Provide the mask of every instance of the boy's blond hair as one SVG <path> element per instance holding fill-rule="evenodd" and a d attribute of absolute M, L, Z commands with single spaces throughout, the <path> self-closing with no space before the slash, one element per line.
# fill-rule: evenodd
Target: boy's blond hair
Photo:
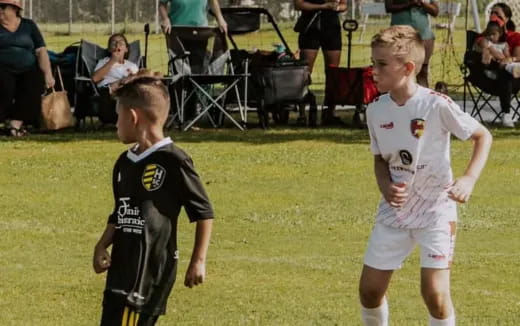
<path fill-rule="evenodd" d="M 161 80 L 161 75 L 152 73 L 149 71 L 143 70 L 122 80 L 119 86 L 114 92 L 114 96 L 117 100 L 120 108 L 132 108 L 141 110 L 149 121 L 153 124 L 159 124 L 163 126 L 167 118 L 170 106 L 170 99 L 168 90 Z"/>
<path fill-rule="evenodd" d="M 418 32 L 410 26 L 406 25 L 395 25 L 381 31 L 372 38 L 371 44 L 371 48 L 380 47 L 392 48 L 394 57 L 403 62 L 403 63 L 411 61 L 415 63 L 415 74 L 418 74 L 424 62 L 425 56 L 425 51 L 424 44 Z"/>

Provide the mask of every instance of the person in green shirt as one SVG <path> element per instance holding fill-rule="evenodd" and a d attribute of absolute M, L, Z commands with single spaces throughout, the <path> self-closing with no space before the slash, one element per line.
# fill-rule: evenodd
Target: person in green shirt
<path fill-rule="evenodd" d="M 434 49 L 434 43 L 435 37 L 431 29 L 428 15 L 435 17 L 439 14 L 438 0 L 385 0 L 385 7 L 387 12 L 391 13 L 391 25 L 409 25 L 418 31 L 424 43 L 425 49 L 425 58 L 424 63 L 417 77 L 416 76 L 418 84 L 425 87 L 429 87 L 428 79 L 429 61 Z"/>
<path fill-rule="evenodd" d="M 197 26 L 201 27 L 208 26 L 208 5 L 215 17 L 218 25 L 222 33 L 227 33 L 227 24 L 221 12 L 218 0 L 160 0 L 159 7 L 159 14 L 161 21 L 161 27 L 166 36 L 171 32 L 172 25 Z M 203 65 L 207 46 L 207 41 L 183 39 L 181 36 L 180 40 L 183 46 L 189 53 L 189 60 L 192 72 L 196 72 L 200 71 Z M 184 122 L 188 122 L 194 119 L 196 115 L 197 96 L 192 96 L 185 105 Z M 194 127 L 191 129 L 198 129 Z"/>
<path fill-rule="evenodd" d="M 165 34 L 169 34 L 172 25 L 204 26 L 208 25 L 207 13 L 208 11 L 208 4 L 215 15 L 218 25 L 222 32 L 227 33 L 227 25 L 222 15 L 218 0 L 160 0 L 159 7 L 159 13 L 161 21 L 161 26 Z"/>

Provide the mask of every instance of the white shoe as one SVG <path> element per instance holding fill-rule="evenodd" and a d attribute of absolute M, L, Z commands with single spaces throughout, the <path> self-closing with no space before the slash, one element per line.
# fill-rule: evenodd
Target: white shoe
<path fill-rule="evenodd" d="M 510 128 L 514 128 L 515 127 L 514 123 L 512 119 L 513 115 L 512 113 L 503 113 L 502 116 L 501 120 L 502 122 L 502 126 Z"/>
<path fill-rule="evenodd" d="M 520 64 L 516 63 L 514 63 L 512 69 L 512 74 L 515 79 L 520 78 Z"/>

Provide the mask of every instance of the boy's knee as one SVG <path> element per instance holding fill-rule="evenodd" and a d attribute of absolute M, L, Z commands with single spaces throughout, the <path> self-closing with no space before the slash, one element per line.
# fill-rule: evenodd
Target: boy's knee
<path fill-rule="evenodd" d="M 372 308 L 376 308 L 380 306 L 383 299 L 385 292 L 376 287 L 363 285 L 361 284 L 359 288 L 359 294 L 361 303 L 363 307 L 371 309 Z"/>
<path fill-rule="evenodd" d="M 422 294 L 426 305 L 432 317 L 439 319 L 446 319 L 452 315 L 452 307 L 451 300 L 449 292 L 438 292 L 432 291 L 425 294 L 424 290 Z"/>

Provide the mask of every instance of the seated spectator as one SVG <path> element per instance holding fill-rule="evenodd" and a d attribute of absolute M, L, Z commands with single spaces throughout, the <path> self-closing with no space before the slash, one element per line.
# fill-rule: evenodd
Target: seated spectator
<path fill-rule="evenodd" d="M 112 91 L 111 86 L 116 82 L 139 70 L 138 66 L 134 63 L 127 60 L 129 53 L 129 45 L 126 37 L 122 34 L 117 33 L 110 36 L 107 49 L 110 55 L 100 60 L 95 67 L 92 79 L 97 85 L 100 95 L 100 100 L 99 117 L 102 122 L 107 123 L 115 123 L 117 119 L 116 109 L 116 102 L 111 96 Z"/>
<path fill-rule="evenodd" d="M 477 63 L 477 66 L 470 67 L 473 83 L 487 92 L 490 92 L 499 96 L 501 108 L 501 121 L 503 126 L 508 127 L 514 127 L 514 123 L 512 119 L 513 115 L 511 111 L 511 98 L 513 93 L 520 91 L 520 78 L 514 78 L 513 74 L 507 71 L 508 68 L 512 73 L 512 65 L 507 68 L 507 64 L 520 62 L 520 33 L 515 32 L 516 26 L 512 19 L 512 10 L 506 3 L 497 3 L 492 7 L 490 21 L 502 21 L 505 27 L 505 41 L 507 42 L 511 56 L 498 62 L 499 69 L 501 66 L 505 68 L 496 70 L 496 79 L 489 78 L 486 74 L 486 70 L 488 69 L 491 62 L 492 55 L 490 52 L 489 43 L 485 37 L 481 37 L 476 40 L 477 46 L 482 49 L 482 57 L 484 62 Z"/>
<path fill-rule="evenodd" d="M 27 124 L 38 125 L 41 109 L 41 96 L 45 88 L 52 88 L 55 83 L 52 72 L 49 58 L 43 37 L 34 21 L 21 17 L 22 5 L 20 0 L 0 0 L 0 123 L 10 120 L 6 125 L 8 134 L 14 137 L 24 136 L 27 132 L 25 128 Z"/>
<path fill-rule="evenodd" d="M 470 67 L 473 83 L 487 92 L 491 92 L 499 97 L 500 101 L 502 126 L 511 128 L 514 127 L 513 116 L 511 112 L 511 98 L 514 92 L 520 91 L 520 78 L 516 78 L 504 69 L 497 69 L 497 79 L 492 79 L 485 75 L 485 70 L 488 68 L 481 62 L 479 66 Z M 520 33 L 515 32 L 516 26 L 512 19 L 513 13 L 510 7 L 503 2 L 499 2 L 492 7 L 489 19 L 491 21 L 499 19 L 504 22 L 505 30 L 505 38 L 511 54 L 510 58 L 504 60 L 501 64 L 505 67 L 508 63 L 516 62 L 520 62 Z M 491 56 L 486 44 L 487 42 L 484 37 L 480 37 L 476 41 L 482 50 L 482 57 Z"/>
<path fill-rule="evenodd" d="M 500 18 L 496 17 L 489 22 L 480 41 L 475 42 L 472 50 L 482 54 L 482 63 L 486 65 L 493 66 L 492 63 L 497 63 L 500 68 L 504 69 L 513 75 L 514 78 L 520 78 L 520 62 L 511 62 L 511 56 L 508 44 L 505 40 L 505 32 L 504 23 Z M 497 79 L 497 73 L 491 69 L 487 69 L 483 71 L 487 77 L 491 79 Z M 488 49 L 488 52 L 483 50 Z"/>

